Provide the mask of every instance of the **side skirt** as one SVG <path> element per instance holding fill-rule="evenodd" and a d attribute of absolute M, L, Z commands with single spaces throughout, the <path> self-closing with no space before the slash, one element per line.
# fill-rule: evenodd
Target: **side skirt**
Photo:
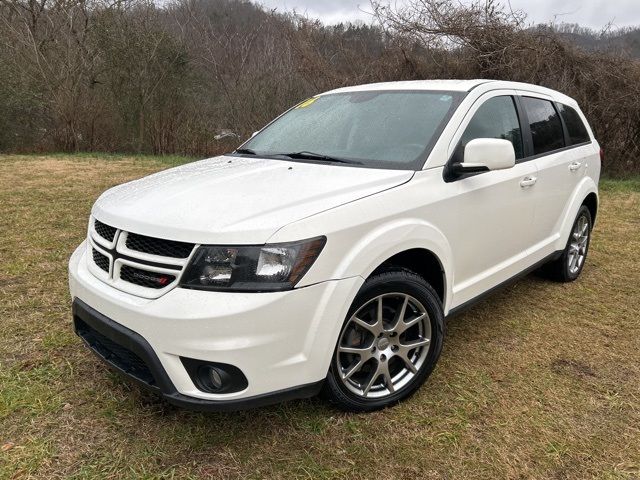
<path fill-rule="evenodd" d="M 534 271 L 538 269 L 546 263 L 556 260 L 563 254 L 563 250 L 553 252 L 553 253 L 506 280 L 482 293 L 460 305 L 450 310 L 446 317 L 448 319 L 457 315 L 465 311 L 483 300 L 490 295 Z"/>

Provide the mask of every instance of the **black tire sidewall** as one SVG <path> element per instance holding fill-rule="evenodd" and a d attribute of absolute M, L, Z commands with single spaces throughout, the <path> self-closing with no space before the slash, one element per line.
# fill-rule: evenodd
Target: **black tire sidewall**
<path fill-rule="evenodd" d="M 404 388 L 382 399 L 367 399 L 360 397 L 347 389 L 338 377 L 335 349 L 331 359 L 331 364 L 325 385 L 326 392 L 331 401 L 342 409 L 353 411 L 371 411 L 393 405 L 413 394 L 424 382 L 433 370 L 441 353 L 443 341 L 444 317 L 441 302 L 433 288 L 421 277 L 411 272 L 402 270 L 385 272 L 369 278 L 362 287 L 356 296 L 343 323 L 337 343 L 341 337 L 348 320 L 355 311 L 370 300 L 382 294 L 395 292 L 408 294 L 420 301 L 427 311 L 431 324 L 431 338 L 430 347 L 425 361 L 416 375 Z"/>
<path fill-rule="evenodd" d="M 586 263 L 591 239 L 592 221 L 591 215 L 589 210 L 586 206 L 582 205 L 577 214 L 572 226 L 562 257 L 562 265 L 564 277 L 570 281 L 577 279 Z M 588 234 L 587 243 L 585 251 L 585 258 L 577 272 L 573 274 L 570 272 L 568 262 L 569 253 L 573 232 L 578 221 L 582 215 L 586 216 L 588 223 Z"/>

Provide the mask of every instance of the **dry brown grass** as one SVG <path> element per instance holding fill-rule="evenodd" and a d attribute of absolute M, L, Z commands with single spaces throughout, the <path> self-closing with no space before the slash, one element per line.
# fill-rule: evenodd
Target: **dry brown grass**
<path fill-rule="evenodd" d="M 373 478 L 569 478 L 640 478 L 640 271 L 640 190 L 637 183 L 606 182 L 589 260 L 580 281 L 562 286 L 530 276 L 497 294 L 450 322 L 443 355 L 431 379 L 410 401 L 389 410 L 367 415 L 351 415 L 338 412 L 317 400 L 295 402 L 247 412 L 220 414 L 198 414 L 178 410 L 159 402 L 110 373 L 86 351 L 71 330 L 69 297 L 66 282 L 66 262 L 74 247 L 84 238 L 90 206 L 100 192 L 112 185 L 164 168 L 167 164 L 155 159 L 79 157 L 0 157 L 0 323 L 0 447 L 0 478 Z"/>

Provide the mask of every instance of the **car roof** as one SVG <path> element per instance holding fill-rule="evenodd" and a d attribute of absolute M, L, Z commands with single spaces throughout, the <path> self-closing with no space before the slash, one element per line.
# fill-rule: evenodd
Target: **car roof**
<path fill-rule="evenodd" d="M 492 81 L 490 80 L 452 80 L 424 80 L 402 81 L 373 83 L 339 88 L 325 93 L 338 93 L 354 91 L 393 90 L 428 90 L 463 91 L 468 91 L 480 84 Z"/>
<path fill-rule="evenodd" d="M 322 95 L 337 93 L 342 93 L 364 91 L 428 90 L 468 92 L 478 87 L 483 87 L 478 90 L 486 91 L 500 89 L 509 89 L 520 90 L 524 95 L 527 92 L 536 93 L 549 96 L 558 101 L 572 105 L 576 105 L 575 100 L 557 91 L 537 85 L 526 83 L 497 80 L 482 79 L 462 80 L 449 79 L 445 80 L 419 80 L 373 83 L 339 88 L 323 93 Z"/>

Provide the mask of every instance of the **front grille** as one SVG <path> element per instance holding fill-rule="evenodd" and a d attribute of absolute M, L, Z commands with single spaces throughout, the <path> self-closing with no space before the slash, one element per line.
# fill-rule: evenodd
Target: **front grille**
<path fill-rule="evenodd" d="M 145 253 L 167 257 L 178 258 L 183 259 L 189 256 L 195 244 L 176 241 L 155 238 L 133 233 L 128 233 L 126 243 L 126 247 L 133 250 Z"/>
<path fill-rule="evenodd" d="M 123 265 L 120 270 L 120 277 L 121 279 L 130 283 L 153 289 L 161 289 L 172 283 L 176 277 L 171 275 L 139 269 L 128 265 Z"/>
<path fill-rule="evenodd" d="M 167 291 L 165 287 L 175 286 L 177 279 L 187 263 L 195 244 L 146 236 L 117 229 L 94 219 L 92 228 L 89 229 L 89 248 L 87 252 L 90 268 L 98 278 L 123 291 L 147 298 L 157 298 Z M 98 270 L 106 272 L 108 279 Z M 111 244 L 104 244 L 107 239 Z"/>
<path fill-rule="evenodd" d="M 110 242 L 113 242 L 117 229 L 111 226 L 107 225 L 103 223 L 98 220 L 94 220 L 94 228 L 97 233 L 103 238 Z"/>
<path fill-rule="evenodd" d="M 106 272 L 109 272 L 109 258 L 94 248 L 92 250 L 92 256 L 95 264 L 100 268 Z"/>
<path fill-rule="evenodd" d="M 75 320 L 77 334 L 86 341 L 88 345 L 106 361 L 123 372 L 153 387 L 157 387 L 155 379 L 151 371 L 147 365 L 138 355 L 108 338 L 89 326 L 88 324 L 76 317 Z"/>

